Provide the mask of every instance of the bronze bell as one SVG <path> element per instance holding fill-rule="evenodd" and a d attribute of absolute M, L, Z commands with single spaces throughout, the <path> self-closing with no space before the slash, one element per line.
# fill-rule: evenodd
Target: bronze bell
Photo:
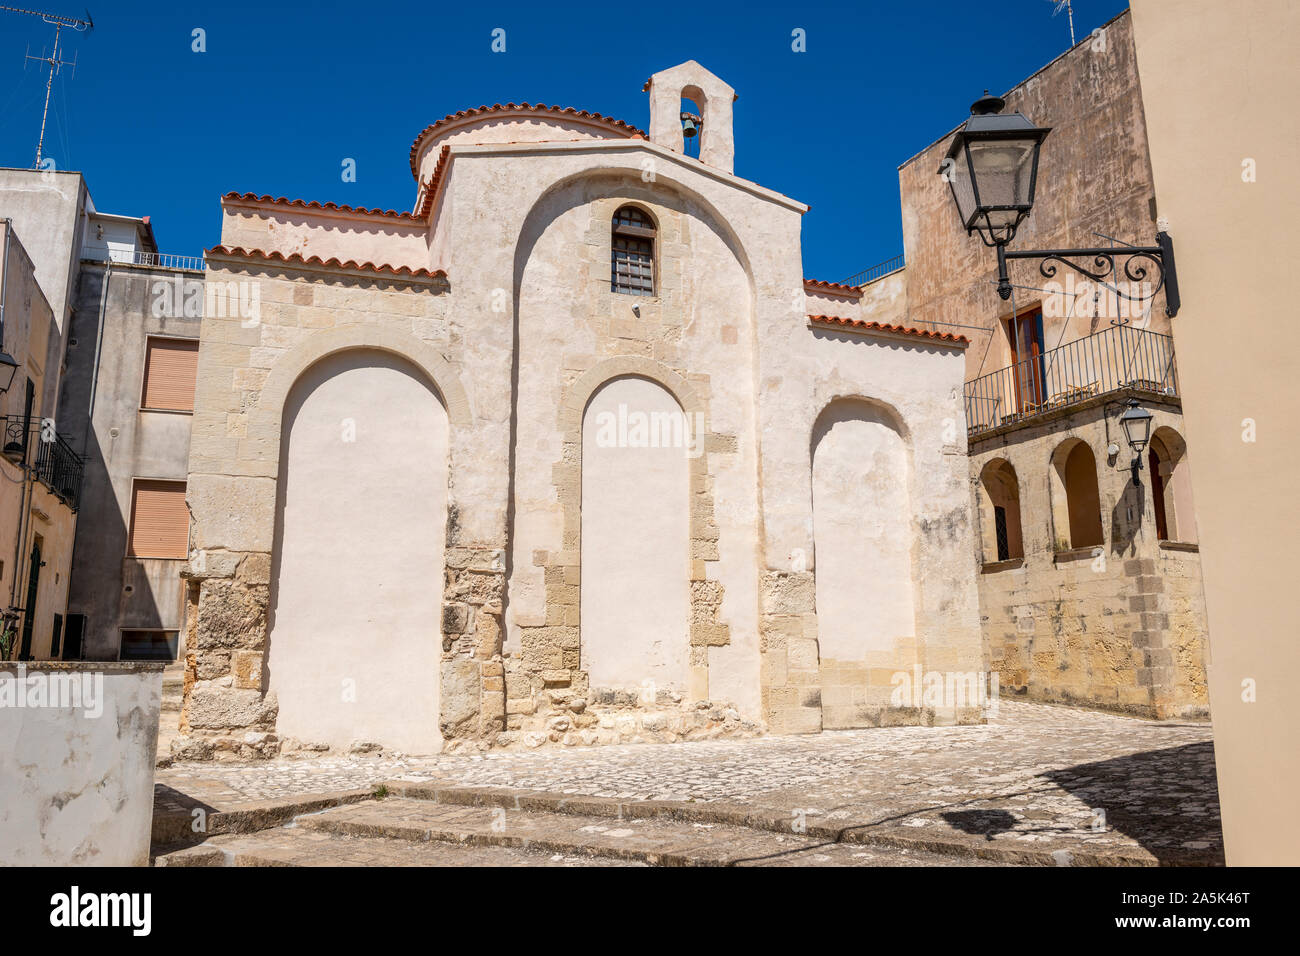
<path fill-rule="evenodd" d="M 699 133 L 702 121 L 700 117 L 688 112 L 680 112 L 680 119 L 682 123 L 684 137 L 691 138 L 695 136 Z"/>

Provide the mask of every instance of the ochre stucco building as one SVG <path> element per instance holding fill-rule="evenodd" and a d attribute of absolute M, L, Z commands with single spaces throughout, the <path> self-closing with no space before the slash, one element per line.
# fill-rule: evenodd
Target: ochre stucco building
<path fill-rule="evenodd" d="M 418 753 L 449 746 L 567 745 L 983 719 L 979 699 L 906 692 L 907 682 L 926 674 L 977 676 L 983 670 L 962 404 L 965 338 L 897 326 L 858 289 L 804 280 L 799 241 L 805 205 L 734 174 L 733 89 L 692 60 L 650 78 L 650 131 L 574 109 L 509 104 L 464 111 L 428 126 L 411 147 L 415 211 L 405 214 L 235 193 L 224 197 L 221 245 L 209 251 L 187 491 L 193 518 L 188 583 L 187 690 L 179 752 L 189 756 L 378 744 Z M 686 154 L 680 115 L 687 100 L 703 115 L 698 157 Z"/>

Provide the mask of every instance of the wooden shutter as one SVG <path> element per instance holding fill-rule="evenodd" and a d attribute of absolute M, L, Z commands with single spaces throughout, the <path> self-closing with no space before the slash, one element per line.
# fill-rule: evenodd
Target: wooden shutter
<path fill-rule="evenodd" d="M 149 338 L 147 342 L 147 352 L 144 376 L 143 407 L 149 409 L 192 411 L 199 344 L 197 340 Z"/>
<path fill-rule="evenodd" d="M 128 555 L 133 557 L 185 559 L 188 555 L 188 513 L 185 502 L 186 485 L 184 481 L 138 480 L 134 483 L 129 538 Z"/>

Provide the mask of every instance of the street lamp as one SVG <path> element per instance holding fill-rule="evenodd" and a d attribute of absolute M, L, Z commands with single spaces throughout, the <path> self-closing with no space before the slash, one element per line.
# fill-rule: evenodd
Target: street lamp
<path fill-rule="evenodd" d="M 1135 480 L 1141 468 L 1142 453 L 1148 443 L 1153 416 L 1151 412 L 1141 407 L 1135 398 L 1129 398 L 1126 403 L 1127 409 L 1119 418 L 1129 445 L 1133 449 L 1134 457 L 1132 464 Z"/>
<path fill-rule="evenodd" d="M 987 246 L 1003 246 L 1014 238 L 1017 227 L 1028 215 L 1033 205 L 1041 143 L 1052 130 L 1035 127 L 1022 113 L 1002 114 L 1005 100 L 986 94 L 971 107 L 971 117 L 955 135 L 941 170 L 949 184 L 963 224 L 969 234 L 977 231 Z"/>
<path fill-rule="evenodd" d="M 1167 315 L 1176 316 L 1180 303 L 1170 237 L 1162 231 L 1156 233 L 1157 245 L 1037 250 L 1008 250 L 1019 226 L 1030 213 L 1034 202 L 1040 149 L 1051 129 L 1036 127 L 1021 113 L 1004 114 L 1005 100 L 987 93 L 971 107 L 971 116 L 957 132 L 938 172 L 948 183 L 962 224 L 968 234 L 977 232 L 986 245 L 996 248 L 999 274 L 997 291 L 1003 300 L 1009 299 L 1012 289 L 1006 265 L 1007 259 L 1037 259 L 1042 277 L 1054 278 L 1058 262 L 1098 282 L 1117 275 L 1116 258 L 1121 257 L 1125 278 L 1139 284 L 1147 279 L 1149 262 L 1160 279 L 1147 295 L 1130 295 L 1113 288 L 1119 296 L 1132 300 L 1149 298 L 1165 288 Z M 1089 267 L 1071 259 L 1092 260 Z"/>
<path fill-rule="evenodd" d="M 0 351 L 0 394 L 8 391 L 12 384 L 16 371 L 19 366 L 18 362 L 6 352 Z"/>

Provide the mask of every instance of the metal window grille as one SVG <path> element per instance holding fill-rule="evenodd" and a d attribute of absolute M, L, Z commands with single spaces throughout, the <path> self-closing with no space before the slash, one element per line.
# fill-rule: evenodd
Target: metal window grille
<path fill-rule="evenodd" d="M 619 293 L 650 296 L 654 294 L 654 251 L 653 244 L 655 229 L 648 216 L 636 207 L 621 207 L 613 216 L 611 244 L 611 290 Z"/>

